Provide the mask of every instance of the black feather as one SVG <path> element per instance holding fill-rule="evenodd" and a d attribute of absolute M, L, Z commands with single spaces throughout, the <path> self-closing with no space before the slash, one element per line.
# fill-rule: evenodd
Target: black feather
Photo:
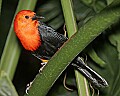
<path fill-rule="evenodd" d="M 49 59 L 55 54 L 58 49 L 62 46 L 65 41 L 67 41 L 68 38 L 61 34 L 57 32 L 55 32 L 55 30 L 53 28 L 49 27 L 43 23 L 39 21 L 40 25 L 38 27 L 39 32 L 42 42 L 41 46 L 35 51 L 33 53 L 34 55 L 40 58 Z"/>

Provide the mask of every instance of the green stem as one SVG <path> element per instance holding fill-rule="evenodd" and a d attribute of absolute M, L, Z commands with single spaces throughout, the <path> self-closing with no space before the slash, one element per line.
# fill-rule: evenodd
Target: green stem
<path fill-rule="evenodd" d="M 77 26 L 74 15 L 72 7 L 72 1 L 70 0 L 61 0 L 62 7 L 65 21 L 66 26 L 68 35 L 68 37 L 70 37 L 75 33 L 76 33 L 78 29 Z"/>
<path fill-rule="evenodd" d="M 68 33 L 67 31 L 68 35 L 68 37 L 71 37 L 76 31 L 77 33 L 77 28 L 78 30 L 76 22 L 74 17 L 75 17 L 73 12 L 72 5 L 72 1 L 70 0 L 61 0 L 62 8 L 63 8 L 63 12 L 64 16 L 67 29 Z M 87 84 L 86 83 L 87 81 L 86 80 L 79 71 L 75 70 L 76 81 L 78 88 L 78 92 L 79 96 L 88 96 L 87 92 L 88 93 L 89 93 Z"/>
<path fill-rule="evenodd" d="M 13 29 L 13 25 L 14 19 L 13 19 L 10 29 L 6 42 L 3 52 L 0 63 L 0 72 L 3 71 L 7 73 L 7 74 L 10 78 L 12 81 L 15 72 L 18 61 L 20 55 L 21 49 L 18 43 L 18 41 L 16 37 Z M 18 6 L 16 12 L 17 13 L 19 11 L 24 9 L 24 10 L 26 9 L 33 10 L 36 4 L 36 1 L 38 0 L 19 0 Z"/>
<path fill-rule="evenodd" d="M 76 80 L 78 89 L 78 95 L 81 96 L 90 96 L 90 92 L 88 87 L 88 83 L 85 77 L 76 70 L 75 71 Z"/>
<path fill-rule="evenodd" d="M 28 93 L 29 96 L 46 96 L 49 90 L 61 74 L 70 63 L 76 55 L 80 52 L 93 40 L 107 28 L 112 24 L 119 20 L 120 16 L 120 10 L 119 3 L 120 5 L 120 0 L 115 1 L 117 7 L 116 7 L 112 5 L 109 8 L 106 8 L 101 12 L 92 18 L 83 26 L 79 29 L 77 33 L 70 38 L 59 50 L 49 61 L 42 72 L 42 74 L 38 74 L 34 80 L 34 81 L 29 90 Z M 112 6 L 112 9 L 111 7 Z"/>

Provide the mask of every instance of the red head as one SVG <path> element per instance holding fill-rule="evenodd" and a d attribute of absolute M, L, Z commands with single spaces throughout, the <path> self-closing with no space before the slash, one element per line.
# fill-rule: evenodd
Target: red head
<path fill-rule="evenodd" d="M 15 18 L 14 23 L 14 30 L 17 36 L 21 42 L 23 46 L 26 50 L 33 51 L 34 51 L 41 45 L 41 41 L 38 29 L 39 23 L 38 21 L 34 19 L 33 21 L 33 17 L 34 18 L 36 14 L 33 12 L 29 10 L 23 10 L 19 12 L 18 12 Z"/>

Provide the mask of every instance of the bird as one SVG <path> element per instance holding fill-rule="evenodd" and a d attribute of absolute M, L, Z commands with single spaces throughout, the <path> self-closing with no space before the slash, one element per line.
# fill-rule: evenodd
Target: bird
<path fill-rule="evenodd" d="M 68 39 L 67 37 L 62 34 L 59 33 L 55 31 L 52 27 L 48 26 L 40 20 L 44 18 L 45 17 L 39 16 L 37 16 L 36 13 L 30 10 L 22 10 L 16 14 L 14 21 L 14 29 L 15 33 L 25 50 L 29 51 L 31 54 L 41 60 L 43 63 L 47 61 L 45 60 L 50 60 L 51 58 L 59 49 Z M 107 81 L 105 79 L 92 69 L 78 56 L 71 64 L 74 67 L 86 77 L 93 86 L 100 87 L 107 87 L 108 85 Z"/>

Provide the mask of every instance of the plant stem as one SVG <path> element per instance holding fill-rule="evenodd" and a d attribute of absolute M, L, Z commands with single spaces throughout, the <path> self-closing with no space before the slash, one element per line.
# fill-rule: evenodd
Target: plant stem
<path fill-rule="evenodd" d="M 63 9 L 63 13 L 65 18 L 65 22 L 67 27 L 68 33 L 68 37 L 70 38 L 76 31 L 77 33 L 77 28 L 78 30 L 77 26 L 74 16 L 73 10 L 72 7 L 72 1 L 70 0 L 61 0 L 62 7 Z M 87 96 L 89 95 L 85 93 L 89 93 L 87 83 L 85 86 L 86 81 L 87 82 L 85 78 L 84 79 L 84 75 L 83 77 L 81 73 L 80 75 L 80 72 L 76 70 L 75 71 L 76 81 L 78 88 L 78 92 L 79 96 Z"/>
<path fill-rule="evenodd" d="M 65 21 L 66 26 L 69 39 L 74 33 L 76 33 L 78 28 L 77 27 L 77 26 L 74 15 L 72 7 L 72 1 L 70 0 L 61 0 L 62 7 Z"/>

